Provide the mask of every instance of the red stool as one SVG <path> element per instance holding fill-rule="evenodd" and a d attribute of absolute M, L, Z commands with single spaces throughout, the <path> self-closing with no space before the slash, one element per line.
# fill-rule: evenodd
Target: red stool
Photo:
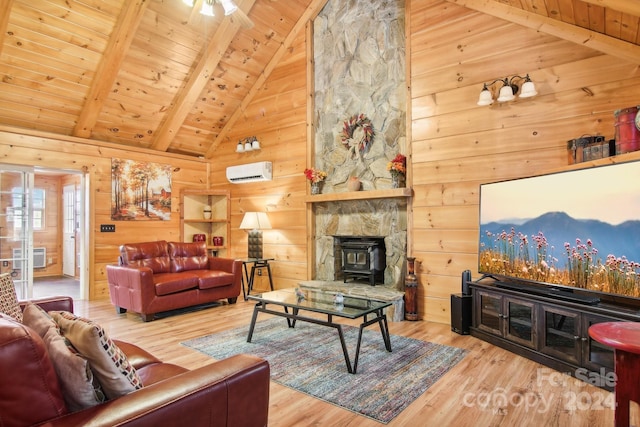
<path fill-rule="evenodd" d="M 616 376 L 615 393 L 616 406 L 615 413 L 615 427 L 628 427 L 630 411 L 629 406 L 631 400 L 640 404 L 640 322 L 605 322 L 592 325 L 589 329 L 589 335 L 596 341 L 614 348 L 615 352 L 615 372 Z"/>

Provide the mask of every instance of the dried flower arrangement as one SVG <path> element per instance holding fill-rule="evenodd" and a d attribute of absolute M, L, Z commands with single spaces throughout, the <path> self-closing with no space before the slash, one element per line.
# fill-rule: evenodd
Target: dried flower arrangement
<path fill-rule="evenodd" d="M 317 170 L 313 168 L 306 168 L 304 172 L 305 176 L 310 182 L 315 183 L 321 182 L 325 180 L 327 176 L 326 172 L 321 170 Z"/>

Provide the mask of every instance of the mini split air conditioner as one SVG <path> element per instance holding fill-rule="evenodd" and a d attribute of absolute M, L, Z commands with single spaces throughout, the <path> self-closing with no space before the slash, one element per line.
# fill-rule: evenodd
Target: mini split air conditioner
<path fill-rule="evenodd" d="M 235 166 L 231 166 L 226 169 L 226 176 L 229 182 L 234 183 L 242 183 L 264 181 L 268 181 L 272 180 L 272 163 L 267 161 L 260 162 Z"/>

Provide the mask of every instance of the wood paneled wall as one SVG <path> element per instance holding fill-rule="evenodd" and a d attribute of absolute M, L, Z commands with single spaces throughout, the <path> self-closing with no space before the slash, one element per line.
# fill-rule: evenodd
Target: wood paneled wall
<path fill-rule="evenodd" d="M 614 110 L 640 104 L 640 73 L 638 65 L 447 2 L 439 0 L 407 0 L 411 15 L 408 20 L 411 103 L 411 164 L 414 195 L 412 217 L 412 253 L 419 261 L 419 314 L 425 320 L 449 323 L 449 294 L 459 292 L 461 271 L 470 268 L 477 278 L 478 186 L 482 182 L 527 176 L 567 168 L 566 141 L 584 134 L 601 134 L 613 138 Z M 264 231 L 265 255 L 273 258 L 273 276 L 277 287 L 295 286 L 298 281 L 307 279 L 307 228 L 304 198 L 308 186 L 303 176 L 307 155 L 307 103 L 313 99 L 307 96 L 307 40 L 301 31 L 223 142 L 218 146 L 211 162 L 179 155 L 161 154 L 75 138 L 57 139 L 40 135 L 25 136 L 0 127 L 0 156 L 9 163 L 84 170 L 90 179 L 90 299 L 108 298 L 104 266 L 117 260 L 117 246 L 123 242 L 179 238 L 178 198 L 181 187 L 227 189 L 231 190 L 231 257 L 246 257 L 247 232 L 237 229 L 245 211 L 267 211 L 274 230 Z M 169 163 L 174 167 L 171 222 L 116 222 L 116 233 L 98 233 L 100 223 L 110 223 L 110 159 L 114 157 Z M 475 105 L 483 82 L 529 72 L 539 91 L 538 97 L 487 107 Z M 226 166 L 267 160 L 273 162 L 274 181 L 248 184 L 229 184 L 225 177 Z M 241 154 L 234 152 L 239 139 L 255 135 L 261 142 L 262 150 Z M 255 287 L 266 288 L 264 276 Z"/>
<path fill-rule="evenodd" d="M 307 253 L 305 209 L 304 197 L 306 193 L 307 184 L 303 174 L 306 164 L 306 115 L 307 111 L 306 82 L 307 62 L 305 34 L 303 30 L 295 39 L 285 55 L 229 134 L 229 139 L 218 147 L 212 169 L 211 181 L 214 188 L 230 189 L 231 199 L 231 225 L 232 257 L 247 257 L 247 232 L 238 228 L 246 211 L 267 211 L 273 229 L 263 232 L 264 257 L 273 258 L 272 271 L 276 287 L 280 288 L 296 286 L 299 281 L 307 279 Z M 230 185 L 225 178 L 226 166 L 270 160 L 273 164 L 273 181 Z M 263 149 L 246 153 L 235 153 L 237 140 L 256 135 Z M 256 277 L 256 289 L 266 289 L 268 285 L 267 276 Z"/>
<path fill-rule="evenodd" d="M 90 250 L 88 264 L 89 290 L 89 299 L 98 299 L 109 298 L 105 265 L 116 262 L 119 254 L 118 248 L 122 243 L 161 240 L 179 240 L 179 196 L 181 188 L 209 188 L 209 162 L 192 157 L 160 154 L 149 150 L 132 148 L 126 149 L 114 144 L 102 143 L 89 143 L 85 140 L 70 137 L 62 139 L 46 134 L 19 134 L 15 129 L 0 127 L 0 156 L 4 162 L 19 165 L 32 165 L 46 168 L 82 171 L 90 183 L 88 229 L 83 231 L 87 236 Z M 169 164 L 173 167 L 172 180 L 172 213 L 170 221 L 111 221 L 111 158 L 120 158 Z M 99 224 L 116 224 L 116 233 L 99 233 Z M 56 210 L 62 202 L 59 197 Z M 34 243 L 38 237 L 36 233 L 34 239 Z"/>
<path fill-rule="evenodd" d="M 411 44 L 412 160 L 414 193 L 413 212 L 413 253 L 421 262 L 419 273 L 419 310 L 425 319 L 446 323 L 450 321 L 449 294 L 460 291 L 460 273 L 467 268 L 477 277 L 478 205 L 479 183 L 534 175 L 567 168 L 567 141 L 585 134 L 602 135 L 609 139 L 614 137 L 614 110 L 640 104 L 640 74 L 638 66 L 575 44 L 444 1 L 413 1 L 410 24 Z M 539 93 L 537 97 L 479 108 L 476 104 L 483 82 L 530 73 Z M 567 189 L 548 189 L 555 192 Z M 541 194 L 530 197 L 545 197 Z"/>

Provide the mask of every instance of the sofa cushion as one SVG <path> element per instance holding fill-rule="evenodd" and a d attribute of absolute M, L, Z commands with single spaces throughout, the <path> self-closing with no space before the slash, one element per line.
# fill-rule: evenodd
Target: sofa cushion
<path fill-rule="evenodd" d="M 32 329 L 16 321 L 12 317 L 0 314 L 0 376 L 3 385 L 0 389 L 0 425 L 33 425 L 68 413 L 56 373 L 47 353 L 46 347 L 40 336 Z"/>
<path fill-rule="evenodd" d="M 207 289 L 219 287 L 232 285 L 234 282 L 234 274 L 228 272 L 212 270 L 195 270 L 191 272 L 198 277 L 198 287 L 201 289 Z"/>
<path fill-rule="evenodd" d="M 208 269 L 208 257 L 207 253 L 206 242 L 168 242 L 168 249 L 171 262 L 171 272 L 178 272 L 203 269 Z"/>
<path fill-rule="evenodd" d="M 155 274 L 153 277 L 155 288 L 155 292 L 157 296 L 168 295 L 196 288 L 198 287 L 198 277 L 192 272 L 183 272 L 181 273 L 169 273 Z"/>
<path fill-rule="evenodd" d="M 74 349 L 71 345 L 62 335 L 55 321 L 43 310 L 35 304 L 29 303 L 24 307 L 23 323 L 31 328 L 42 337 L 59 380 L 65 402 L 69 410 L 73 412 L 93 406 L 105 401 L 106 398 L 98 382 L 94 377 L 87 360 Z"/>
<path fill-rule="evenodd" d="M 154 274 L 161 273 L 166 273 L 170 271 L 171 265 L 166 241 L 163 240 L 154 242 L 131 243 L 120 245 L 120 258 L 123 265 L 133 267 L 147 267 L 151 269 Z"/>
<path fill-rule="evenodd" d="M 53 318 L 60 328 L 63 334 L 80 353 L 89 360 L 91 368 L 101 385 L 107 398 L 112 399 L 122 396 L 142 387 L 142 382 L 136 371 L 127 360 L 126 356 L 110 338 L 105 330 L 99 324 L 65 311 L 55 311 L 50 313 Z"/>
<path fill-rule="evenodd" d="M 22 321 L 22 311 L 19 305 L 14 284 L 12 279 L 9 273 L 0 274 L 0 312 L 8 315 L 20 322 Z"/>

